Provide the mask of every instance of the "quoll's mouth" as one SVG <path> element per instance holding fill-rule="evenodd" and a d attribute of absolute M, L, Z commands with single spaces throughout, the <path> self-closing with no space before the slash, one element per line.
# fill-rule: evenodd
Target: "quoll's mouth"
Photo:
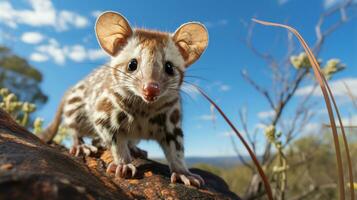
<path fill-rule="evenodd" d="M 142 95 L 145 101 L 149 102 L 153 102 L 158 99 L 158 98 L 160 94 L 160 84 L 157 82 L 148 82 L 143 85 L 142 91 Z"/>
<path fill-rule="evenodd" d="M 157 100 L 158 98 L 158 96 L 151 96 L 143 95 L 144 100 L 151 103 Z"/>

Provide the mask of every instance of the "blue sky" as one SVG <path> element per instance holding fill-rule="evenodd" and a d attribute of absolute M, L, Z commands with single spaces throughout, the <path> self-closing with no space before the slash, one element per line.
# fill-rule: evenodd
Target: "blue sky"
<path fill-rule="evenodd" d="M 185 79 L 199 85 L 220 104 L 237 126 L 241 128 L 238 116 L 239 109 L 247 106 L 249 115 L 249 129 L 253 129 L 269 117 L 269 106 L 263 99 L 240 75 L 240 71 L 244 69 L 260 84 L 270 87 L 270 73 L 265 63 L 253 54 L 242 41 L 247 34 L 247 27 L 252 17 L 277 22 L 287 23 L 297 28 L 309 43 L 313 43 L 315 39 L 314 27 L 320 14 L 341 0 L 256 0 L 236 1 L 232 0 L 210 1 L 165 1 L 111 0 L 104 1 L 66 0 L 57 1 L 41 0 L 18 0 L 14 1 L 0 0 L 0 43 L 9 46 L 16 53 L 24 57 L 44 74 L 43 89 L 49 97 L 49 101 L 35 115 L 42 117 L 47 124 L 52 118 L 62 95 L 67 89 L 95 68 L 108 60 L 96 41 L 93 29 L 96 17 L 101 11 L 112 10 L 122 13 L 133 26 L 172 32 L 183 23 L 190 21 L 200 21 L 206 25 L 209 32 L 210 40 L 208 48 L 200 60 L 190 67 L 187 74 L 201 77 Z M 200 95 L 191 92 L 189 97 L 184 94 L 184 125 L 186 154 L 190 156 L 225 156 L 234 155 L 230 139 L 226 136 L 231 134 L 229 128 L 217 114 L 212 122 L 210 106 Z M 346 93 L 341 86 L 342 81 L 347 82 L 357 96 L 357 55 L 357 20 L 355 16 L 327 39 L 319 56 L 322 60 L 338 57 L 348 68 L 336 76 L 331 83 L 333 89 L 336 93 L 344 116 L 352 116 L 357 122 L 357 116 L 347 99 Z M 280 29 L 270 28 L 257 25 L 254 31 L 253 42 L 262 51 L 267 51 L 278 57 L 286 51 L 286 32 Z M 154 142 L 145 142 L 140 145 L 149 151 L 149 155 L 155 157 L 162 156 L 161 150 Z M 293 107 L 306 92 L 311 82 L 307 81 L 289 106 Z M 327 121 L 323 111 L 315 122 Z M 289 120 L 291 109 L 284 113 L 284 119 Z M 332 16 L 327 22 L 332 23 L 338 17 Z M 241 153 L 246 154 L 237 139 Z M 322 100 L 317 92 L 316 99 Z M 316 111 L 323 108 L 323 102 Z"/>

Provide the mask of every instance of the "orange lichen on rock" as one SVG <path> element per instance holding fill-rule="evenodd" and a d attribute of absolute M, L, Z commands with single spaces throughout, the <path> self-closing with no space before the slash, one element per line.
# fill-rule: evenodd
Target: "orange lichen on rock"
<path fill-rule="evenodd" d="M 139 180 L 135 179 L 130 179 L 129 182 L 131 184 L 138 184 L 139 182 Z"/>
<path fill-rule="evenodd" d="M 108 151 L 104 151 L 100 157 L 100 159 L 104 161 L 104 162 L 108 164 L 113 161 L 113 159 L 110 152 Z"/>
<path fill-rule="evenodd" d="M 13 165 L 10 163 L 4 163 L 6 164 L 2 164 L 0 167 L 0 170 L 9 170 L 13 168 Z"/>
<path fill-rule="evenodd" d="M 145 172 L 144 175 L 146 177 L 151 177 L 153 175 L 151 171 L 147 171 L 149 172 Z"/>

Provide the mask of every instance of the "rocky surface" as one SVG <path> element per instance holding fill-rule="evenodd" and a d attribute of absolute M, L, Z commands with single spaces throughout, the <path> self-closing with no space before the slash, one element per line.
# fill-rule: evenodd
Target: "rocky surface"
<path fill-rule="evenodd" d="M 202 176 L 206 182 L 205 186 L 199 189 L 181 184 L 171 184 L 169 170 L 167 166 L 151 160 L 141 159 L 135 160 L 135 164 L 138 168 L 138 174 L 132 179 L 121 179 L 105 173 L 106 166 L 112 159 L 110 153 L 106 151 L 101 151 L 96 155 L 89 157 L 79 157 L 75 158 L 67 154 L 67 150 L 55 145 L 49 145 L 45 144 L 34 135 L 16 124 L 4 111 L 0 110 L 0 199 L 86 199 L 90 200 L 99 199 L 194 199 L 239 199 L 239 197 L 230 191 L 227 185 L 222 179 L 215 175 L 208 172 L 197 169 L 190 169 L 194 172 Z"/>

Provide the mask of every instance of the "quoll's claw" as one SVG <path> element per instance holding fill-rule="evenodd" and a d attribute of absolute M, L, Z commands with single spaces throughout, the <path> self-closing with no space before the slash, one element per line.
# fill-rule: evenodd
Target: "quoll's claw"
<path fill-rule="evenodd" d="M 112 162 L 112 163 L 109 164 L 107 168 L 107 173 L 115 173 L 116 178 L 117 177 L 124 178 L 128 176 L 129 175 L 131 175 L 131 177 L 134 177 L 136 174 L 137 169 L 136 168 L 133 164 L 116 164 Z M 131 174 L 128 173 L 131 171 Z"/>
<path fill-rule="evenodd" d="M 80 155 L 82 154 L 80 153 L 82 153 L 87 156 L 88 156 L 92 153 L 97 153 L 98 150 L 97 147 L 96 147 L 92 145 L 86 144 L 82 144 L 80 145 L 76 145 L 72 146 L 70 150 L 70 154 L 76 156 L 76 157 Z"/>
<path fill-rule="evenodd" d="M 184 183 L 185 185 L 190 186 L 194 186 L 199 188 L 200 187 L 204 185 L 205 183 L 201 176 L 189 172 L 187 173 L 179 173 L 173 172 L 171 176 L 171 182 L 173 183 L 177 183 L 175 182 L 180 181 Z"/>

